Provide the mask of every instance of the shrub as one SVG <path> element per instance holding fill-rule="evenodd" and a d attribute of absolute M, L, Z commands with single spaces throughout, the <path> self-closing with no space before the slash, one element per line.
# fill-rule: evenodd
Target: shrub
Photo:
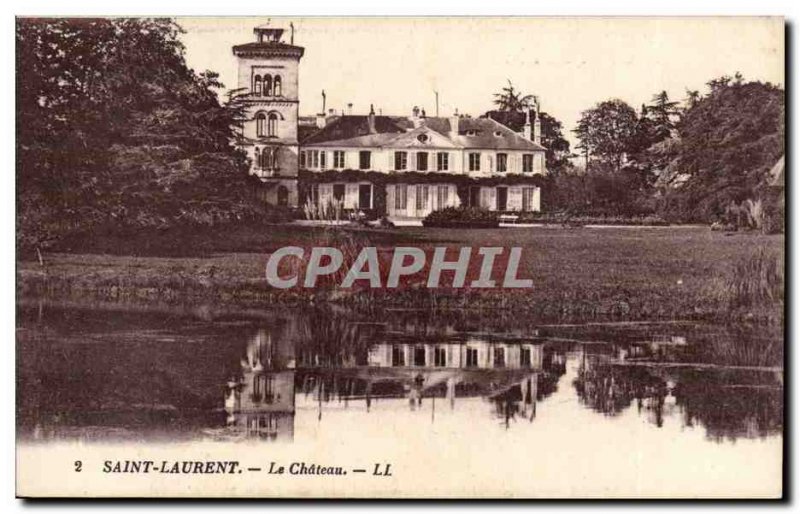
<path fill-rule="evenodd" d="M 422 222 L 425 227 L 466 228 L 493 228 L 499 226 L 499 213 L 480 208 L 470 207 L 448 207 L 446 208 L 434 211 L 424 218 Z"/>

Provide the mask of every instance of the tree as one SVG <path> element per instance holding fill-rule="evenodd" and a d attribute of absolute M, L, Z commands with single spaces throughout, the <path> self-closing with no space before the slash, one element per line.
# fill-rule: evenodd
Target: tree
<path fill-rule="evenodd" d="M 699 102 L 700 98 L 700 92 L 697 90 L 691 90 L 687 88 L 686 91 L 686 95 L 684 112 L 689 109 L 693 107 Z"/>
<path fill-rule="evenodd" d="M 538 109 L 538 98 L 531 94 L 523 95 L 521 91 L 516 90 L 509 79 L 508 86 L 503 88 L 501 93 L 496 93 L 494 102 L 499 109 L 487 111 L 484 115 L 507 126 L 516 132 L 522 132 L 524 125 L 527 111 L 532 123 Z M 539 112 L 541 132 L 541 143 L 546 149 L 546 168 L 551 172 L 557 172 L 567 166 L 570 149 L 570 144 L 563 136 L 563 127 L 560 121 L 544 112 Z M 534 104 L 537 105 L 537 109 L 531 109 Z"/>
<path fill-rule="evenodd" d="M 653 130 L 651 143 L 656 143 L 671 136 L 680 113 L 678 107 L 679 103 L 674 101 L 670 101 L 666 91 L 662 91 L 653 97 L 651 105 L 647 106 L 645 113 L 653 122 Z"/>
<path fill-rule="evenodd" d="M 533 95 L 523 95 L 520 91 L 516 90 L 510 80 L 508 80 L 508 86 L 504 87 L 500 93 L 496 93 L 494 102 L 498 107 L 499 110 L 505 112 L 521 112 L 523 109 L 528 108 L 531 103 L 536 101 L 536 97 Z"/>
<path fill-rule="evenodd" d="M 215 89 L 222 86 L 214 73 L 197 74 L 186 66 L 179 26 L 169 19 L 19 19 L 16 26 L 17 162 L 17 234 L 20 247 L 46 247 L 65 234 L 103 226 L 115 231 L 138 227 L 160 227 L 183 223 L 211 223 L 255 215 L 256 207 L 245 192 L 252 187 L 244 157 L 231 146 L 235 128 L 241 121 L 241 106 L 220 104 Z"/>
<path fill-rule="evenodd" d="M 678 125 L 678 143 L 670 149 L 671 167 L 676 170 L 681 179 L 665 191 L 664 212 L 672 218 L 687 221 L 710 221 L 722 218 L 731 205 L 740 205 L 749 199 L 755 199 L 765 187 L 767 172 L 785 152 L 784 132 L 784 90 L 768 83 L 747 82 L 738 74 L 732 79 L 726 75 L 708 82 L 710 93 L 699 99 L 686 111 Z"/>
<path fill-rule="evenodd" d="M 587 156 L 592 157 L 613 165 L 616 170 L 620 169 L 626 156 L 635 149 L 635 139 L 637 135 L 638 117 L 634 109 L 622 100 L 613 99 L 599 103 L 593 108 L 582 112 L 574 132 L 581 143 L 577 147 L 583 150 Z"/>

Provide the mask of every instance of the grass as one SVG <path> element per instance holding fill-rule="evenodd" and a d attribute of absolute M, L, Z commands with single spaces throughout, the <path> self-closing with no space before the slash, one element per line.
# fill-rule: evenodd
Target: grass
<path fill-rule="evenodd" d="M 210 303 L 230 302 L 255 306 L 331 301 L 362 309 L 408 308 L 524 311 L 545 318 L 581 318 L 607 316 L 623 319 L 644 319 L 717 316 L 730 314 L 782 320 L 784 236 L 751 234 L 726 235 L 698 227 L 620 228 L 586 229 L 545 228 L 467 229 L 403 228 L 390 231 L 373 230 L 328 232 L 323 237 L 318 229 L 276 226 L 231 228 L 212 234 L 181 234 L 152 238 L 150 245 L 136 244 L 136 237 L 116 245 L 102 238 L 64 245 L 59 253 L 44 254 L 44 267 L 35 258 L 17 263 L 17 297 L 81 297 L 143 302 Z M 534 280 L 534 289 L 521 291 L 495 290 L 454 291 L 443 289 L 378 290 L 360 294 L 340 292 L 272 290 L 263 278 L 268 253 L 285 244 L 306 245 L 319 241 L 345 240 L 348 244 L 375 245 L 385 249 L 395 245 L 524 247 L 521 274 Z"/>

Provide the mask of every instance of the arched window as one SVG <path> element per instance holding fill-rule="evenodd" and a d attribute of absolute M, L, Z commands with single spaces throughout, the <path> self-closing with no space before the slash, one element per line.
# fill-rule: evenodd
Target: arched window
<path fill-rule="evenodd" d="M 274 96 L 281 96 L 282 81 L 280 76 L 278 75 L 277 74 L 274 78 L 273 85 L 273 90 Z"/>
<path fill-rule="evenodd" d="M 273 112 L 269 114 L 268 131 L 268 136 L 277 136 L 278 114 Z"/>
<path fill-rule="evenodd" d="M 256 131 L 257 137 L 262 137 L 267 135 L 267 116 L 263 113 L 258 113 L 256 116 Z"/>
<path fill-rule="evenodd" d="M 255 75 L 253 82 L 253 91 L 256 96 L 261 96 L 262 92 L 262 80 L 260 75 Z"/>
<path fill-rule="evenodd" d="M 270 76 L 265 74 L 264 79 L 263 90 L 263 94 L 266 96 L 272 96 L 273 92 L 272 81 Z"/>
<path fill-rule="evenodd" d="M 254 161 L 256 169 L 261 167 L 261 152 L 260 150 L 257 146 L 255 149 L 255 157 Z"/>

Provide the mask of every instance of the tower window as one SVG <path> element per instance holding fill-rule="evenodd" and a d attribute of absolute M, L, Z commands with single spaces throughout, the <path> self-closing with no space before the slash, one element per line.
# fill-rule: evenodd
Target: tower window
<path fill-rule="evenodd" d="M 273 86 L 273 92 L 274 96 L 281 96 L 282 85 L 282 81 L 280 75 L 276 75 L 274 79 Z"/>
<path fill-rule="evenodd" d="M 264 148 L 262 151 L 262 169 L 273 169 L 273 149 L 269 148 Z"/>
<path fill-rule="evenodd" d="M 270 76 L 265 74 L 264 79 L 263 90 L 263 94 L 266 96 L 272 96 L 272 80 Z"/>
<path fill-rule="evenodd" d="M 256 148 L 255 155 L 256 167 L 265 170 L 272 170 L 277 168 L 277 148 L 264 147 L 263 149 Z"/>
<path fill-rule="evenodd" d="M 271 137 L 277 136 L 278 115 L 275 113 L 270 113 L 269 116 L 268 132 L 267 135 Z"/>
<path fill-rule="evenodd" d="M 253 91 L 256 96 L 261 96 L 262 92 L 262 80 L 260 75 L 255 75 L 253 83 Z"/>
<path fill-rule="evenodd" d="M 267 116 L 263 113 L 258 113 L 256 116 L 256 133 L 258 137 L 264 137 L 267 133 Z"/>

